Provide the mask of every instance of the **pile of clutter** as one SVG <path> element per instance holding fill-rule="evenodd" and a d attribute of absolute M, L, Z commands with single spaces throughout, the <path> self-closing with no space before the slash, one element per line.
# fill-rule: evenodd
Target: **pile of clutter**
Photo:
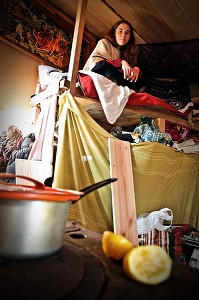
<path fill-rule="evenodd" d="M 123 127 L 117 126 L 113 127 L 110 131 L 111 134 L 122 140 L 129 141 L 130 143 L 151 142 L 157 142 L 176 149 L 183 152 L 188 153 L 199 153 L 199 132 L 195 132 L 187 127 L 182 125 L 175 124 L 165 121 L 165 132 L 161 132 L 159 126 L 157 125 L 155 120 L 149 117 L 141 116 L 141 120 L 139 125 L 134 128 L 130 131 L 123 131 Z"/>

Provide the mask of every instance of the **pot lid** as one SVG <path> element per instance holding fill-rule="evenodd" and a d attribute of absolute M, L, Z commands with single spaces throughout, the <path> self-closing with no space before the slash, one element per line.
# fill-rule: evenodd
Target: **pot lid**
<path fill-rule="evenodd" d="M 16 177 L 30 181 L 31 186 L 27 185 L 20 185 L 11 183 L 1 182 L 0 185 L 0 199 L 3 200 L 36 200 L 41 201 L 39 200 L 50 201 L 59 202 L 74 201 L 79 199 L 84 193 L 80 191 L 61 189 L 47 187 L 42 183 L 34 179 L 25 176 L 17 175 L 13 174 L 1 173 L 0 178 L 16 178 Z"/>

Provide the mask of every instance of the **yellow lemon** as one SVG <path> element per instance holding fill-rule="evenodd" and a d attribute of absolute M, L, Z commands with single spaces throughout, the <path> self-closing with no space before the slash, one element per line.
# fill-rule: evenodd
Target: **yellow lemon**
<path fill-rule="evenodd" d="M 133 245 L 128 239 L 121 235 L 113 233 L 114 232 L 109 231 L 105 231 L 102 236 L 102 249 L 106 256 L 112 258 L 116 260 L 122 259 L 127 252 L 128 251 L 133 248 Z"/>
<path fill-rule="evenodd" d="M 172 260 L 164 249 L 157 245 L 148 245 L 144 246 L 139 246 L 127 252 L 128 253 L 124 256 L 123 263 L 123 268 L 125 272 L 130 278 L 134 279 L 139 282 L 150 285 L 155 285 L 160 283 L 168 279 L 170 275 L 172 267 Z"/>

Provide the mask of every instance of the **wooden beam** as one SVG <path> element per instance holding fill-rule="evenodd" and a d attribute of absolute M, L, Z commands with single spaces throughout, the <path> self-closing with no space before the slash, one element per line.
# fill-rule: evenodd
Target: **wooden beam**
<path fill-rule="evenodd" d="M 143 116 L 147 116 L 156 119 L 160 118 L 166 121 L 177 124 L 185 126 L 195 131 L 199 131 L 199 123 L 196 116 L 195 117 L 191 114 L 186 117 L 178 115 L 174 112 L 168 110 L 162 107 L 152 105 L 148 106 L 132 106 L 127 104 L 122 113 L 115 123 L 111 126 L 128 126 L 137 125 L 141 122 L 140 117 Z M 105 117 L 103 109 L 99 99 L 96 99 L 84 96 L 80 89 L 76 89 L 74 97 L 77 102 L 84 108 L 84 110 L 88 112 L 91 117 L 97 121 L 103 119 L 103 122 L 109 124 Z"/>
<path fill-rule="evenodd" d="M 83 36 L 85 20 L 85 16 L 87 7 L 87 0 L 79 0 L 78 5 L 74 33 L 72 47 L 70 58 L 69 68 L 68 73 L 68 79 L 70 82 L 70 92 L 74 97 L 76 86 L 76 84 L 78 71 L 80 56 L 81 49 Z"/>
<path fill-rule="evenodd" d="M 159 128 L 160 132 L 165 132 L 165 119 L 161 118 L 157 118 L 156 120 L 156 124 Z"/>
<path fill-rule="evenodd" d="M 137 221 L 135 199 L 134 186 L 131 155 L 130 143 L 128 142 L 112 138 L 109 138 L 108 141 L 109 149 L 110 169 L 111 177 L 117 178 L 116 184 L 112 185 L 112 202 L 113 218 L 114 232 L 124 236 L 133 243 L 134 247 L 139 245 L 137 230 Z"/>

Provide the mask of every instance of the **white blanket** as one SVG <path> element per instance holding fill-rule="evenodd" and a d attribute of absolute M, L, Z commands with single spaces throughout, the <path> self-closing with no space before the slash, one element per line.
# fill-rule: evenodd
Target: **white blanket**
<path fill-rule="evenodd" d="M 94 83 L 96 89 L 105 115 L 107 120 L 110 124 L 114 124 L 118 118 L 121 114 L 128 100 L 130 95 L 136 91 L 129 89 L 126 85 L 125 87 L 121 86 L 118 86 L 118 85 L 107 78 L 99 74 L 89 71 L 81 70 L 78 72 L 89 75 L 92 79 Z"/>

